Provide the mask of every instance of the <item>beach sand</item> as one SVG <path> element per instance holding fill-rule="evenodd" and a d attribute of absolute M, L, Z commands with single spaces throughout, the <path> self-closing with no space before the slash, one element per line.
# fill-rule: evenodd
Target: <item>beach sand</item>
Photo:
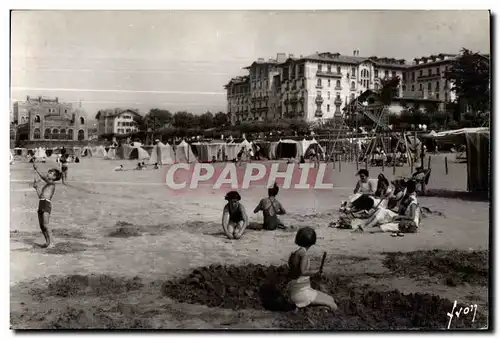
<path fill-rule="evenodd" d="M 425 218 L 418 233 L 395 239 L 388 234 L 355 234 L 348 230 L 340 230 L 328 227 L 329 223 L 337 218 L 340 203 L 350 195 L 356 182 L 356 164 L 343 163 L 340 172 L 337 164 L 334 171 L 334 190 L 281 190 L 278 198 L 289 213 L 280 219 L 293 230 L 262 231 L 248 230 L 239 241 L 229 241 L 221 235 L 221 212 L 224 205 L 224 192 L 202 189 L 185 194 L 175 194 L 165 187 L 165 167 L 159 170 L 112 172 L 120 164 L 129 169 L 133 169 L 138 161 L 111 161 L 94 158 L 83 158 L 81 163 L 69 165 L 69 186 L 57 184 L 50 227 L 54 234 L 55 246 L 48 250 L 37 248 L 44 240 L 38 226 L 36 193 L 29 188 L 34 176 L 31 164 L 18 162 L 11 166 L 10 187 L 11 210 L 10 241 L 11 324 L 13 328 L 115 327 L 182 328 L 275 328 L 274 313 L 260 310 L 234 310 L 181 303 L 161 294 L 160 283 L 188 274 L 195 268 L 214 264 L 229 265 L 257 264 L 278 266 L 285 264 L 290 252 L 296 249 L 294 230 L 302 226 L 313 226 L 318 234 L 317 245 L 310 250 L 319 257 L 324 250 L 329 254 L 324 273 L 357 275 L 357 280 L 382 290 L 397 289 L 404 293 L 428 293 L 467 304 L 473 302 L 486 314 L 488 286 L 465 283 L 452 287 L 439 281 L 431 282 L 394 274 L 382 264 L 386 252 L 405 252 L 436 249 L 470 251 L 489 250 L 489 202 L 470 198 L 460 193 L 466 190 L 466 164 L 455 163 L 449 154 L 449 175 L 445 174 L 444 155 L 432 155 L 432 174 L 428 189 L 443 192 L 445 196 L 461 195 L 463 198 L 420 197 L 420 204 L 445 215 Z M 102 294 L 86 295 L 85 284 L 82 293 L 68 296 L 32 292 L 37 289 L 42 290 L 59 278 L 72 275 L 97 275 L 114 277 L 120 281 L 140 279 L 142 288 L 125 287 L 106 298 Z M 251 212 L 266 193 L 265 187 L 254 187 L 240 192 L 251 222 L 262 222 L 262 217 Z M 42 173 L 57 165 L 50 161 L 38 165 Z M 396 175 L 410 175 L 410 168 L 396 168 Z M 390 179 L 394 177 L 392 168 L 385 168 L 383 173 Z M 369 168 L 371 177 L 376 177 L 382 168 Z"/>

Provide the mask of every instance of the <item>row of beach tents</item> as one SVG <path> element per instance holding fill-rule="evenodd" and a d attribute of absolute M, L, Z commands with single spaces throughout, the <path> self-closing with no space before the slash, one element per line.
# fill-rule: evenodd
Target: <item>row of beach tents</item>
<path fill-rule="evenodd" d="M 209 142 L 197 142 L 190 145 L 185 140 L 177 145 L 164 144 L 160 141 L 153 147 L 144 146 L 139 143 L 134 143 L 130 145 L 121 145 L 117 147 L 91 146 L 67 148 L 66 153 L 74 157 L 94 157 L 117 160 L 146 160 L 151 164 L 164 164 L 201 162 L 224 161 L 232 161 L 237 159 L 239 153 L 245 153 L 251 150 L 255 153 L 259 148 L 259 155 L 263 158 L 271 159 L 290 158 L 300 159 L 301 156 L 305 156 L 313 148 L 317 154 L 324 154 L 323 149 L 315 139 L 298 141 L 290 140 L 280 140 L 275 142 L 263 141 L 248 142 L 245 138 L 241 143 Z M 41 147 L 35 149 L 17 148 L 10 151 L 13 156 L 23 156 L 34 155 L 36 160 L 44 160 L 51 157 L 58 158 L 53 149 L 45 149 Z"/>

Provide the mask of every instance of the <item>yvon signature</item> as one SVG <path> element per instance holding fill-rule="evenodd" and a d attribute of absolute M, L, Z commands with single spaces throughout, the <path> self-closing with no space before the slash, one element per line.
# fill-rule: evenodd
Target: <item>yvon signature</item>
<path fill-rule="evenodd" d="M 472 323 L 474 323 L 477 311 L 477 304 L 471 305 L 467 307 L 463 308 L 464 307 L 460 307 L 460 309 L 456 311 L 457 305 L 457 301 L 454 301 L 453 309 L 450 313 L 446 313 L 449 318 L 447 329 L 450 329 L 451 324 L 454 317 L 458 318 L 462 315 L 468 315 L 468 314 L 473 312 Z"/>

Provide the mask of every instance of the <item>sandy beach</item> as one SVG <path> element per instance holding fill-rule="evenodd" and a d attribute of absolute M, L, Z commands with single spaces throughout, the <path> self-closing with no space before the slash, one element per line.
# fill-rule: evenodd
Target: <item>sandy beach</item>
<path fill-rule="evenodd" d="M 294 243 L 295 230 L 303 226 L 314 226 L 318 235 L 317 245 L 312 250 L 319 258 L 324 250 L 328 253 L 325 275 L 355 276 L 357 284 L 368 284 L 376 291 L 398 290 L 402 293 L 427 293 L 464 304 L 477 304 L 482 315 L 487 315 L 487 284 L 462 283 L 451 286 L 438 279 L 418 279 L 413 276 L 399 274 L 383 263 L 387 252 L 407 252 L 433 250 L 489 251 L 489 202 L 470 198 L 461 193 L 462 198 L 419 197 L 420 205 L 441 212 L 443 216 L 432 215 L 423 219 L 419 233 L 395 239 L 388 234 L 358 234 L 328 227 L 329 223 L 337 218 L 340 203 L 351 194 L 356 182 L 356 164 L 342 163 L 340 172 L 337 164 L 333 170 L 334 189 L 322 191 L 308 190 L 282 190 L 278 198 L 289 213 L 281 218 L 290 230 L 264 231 L 248 230 L 239 241 L 226 240 L 221 234 L 221 212 L 225 203 L 223 194 L 206 188 L 187 194 L 174 194 L 164 186 L 166 167 L 156 170 L 113 172 L 113 168 L 121 164 L 128 169 L 135 168 L 135 161 L 109 161 L 96 158 L 83 158 L 80 164 L 70 164 L 68 185 L 57 184 L 50 224 L 56 245 L 46 251 L 35 246 L 44 242 L 37 221 L 37 196 L 30 186 L 34 176 L 31 163 L 17 162 L 11 166 L 10 185 L 11 210 L 10 241 L 11 324 L 14 329 L 39 328 L 139 327 L 173 329 L 244 328 L 284 328 L 276 324 L 277 314 L 266 310 L 218 308 L 181 302 L 163 294 L 160 285 L 164 282 L 188 275 L 193 269 L 210 265 L 237 265 L 255 264 L 279 266 L 285 264 L 288 256 L 296 247 Z M 432 155 L 429 189 L 450 196 L 466 191 L 466 164 L 454 162 L 454 155 Z M 90 276 L 105 276 L 115 279 L 115 283 L 136 279 L 141 287 L 119 290 L 105 296 L 94 291 L 91 280 L 77 293 L 63 295 L 50 293 L 50 285 L 69 275 Z M 250 222 L 262 222 L 262 216 L 253 214 L 253 209 L 267 193 L 263 186 L 241 191 L 242 202 L 250 214 Z M 410 174 L 410 167 L 398 167 L 394 176 L 392 168 L 385 168 L 383 172 L 388 178 Z M 38 166 L 43 173 L 57 164 L 50 160 Z M 371 178 L 382 172 L 382 168 L 370 168 Z M 438 314 L 441 324 L 447 325 L 447 314 Z M 449 174 L 445 173 L 444 156 L 449 160 Z M 463 319 L 462 327 L 479 325 Z"/>

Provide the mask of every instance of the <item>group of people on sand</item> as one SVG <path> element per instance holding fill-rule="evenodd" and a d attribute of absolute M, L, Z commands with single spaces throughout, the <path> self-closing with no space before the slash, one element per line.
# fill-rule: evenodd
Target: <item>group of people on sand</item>
<path fill-rule="evenodd" d="M 240 239 L 249 224 L 249 219 L 244 206 L 241 202 L 241 195 L 236 191 L 232 191 L 226 194 L 225 198 L 228 202 L 223 209 L 222 224 L 224 234 L 230 239 Z M 284 215 L 286 212 L 282 205 L 276 198 L 280 189 L 275 183 L 274 186 L 268 189 L 268 197 L 261 199 L 254 211 L 254 213 L 263 212 L 264 221 L 262 227 L 265 230 L 274 230 L 285 227 L 277 215 Z"/>
<path fill-rule="evenodd" d="M 157 163 L 149 165 L 150 164 L 145 164 L 145 162 L 139 162 L 135 168 L 132 170 L 143 170 L 152 167 L 153 170 L 159 169 L 159 164 Z M 115 171 L 126 171 L 126 170 L 123 165 L 119 165 L 112 170 Z"/>
<path fill-rule="evenodd" d="M 413 177 L 410 180 L 400 179 L 390 182 L 383 174 L 379 174 L 377 181 L 370 180 L 368 170 L 362 169 L 357 172 L 359 178 L 352 196 L 345 202 L 341 206 L 341 212 L 344 213 L 334 225 L 340 228 L 352 228 L 356 232 L 362 232 L 366 230 L 372 233 L 381 232 L 391 232 L 393 236 L 404 236 L 404 233 L 416 233 L 420 223 L 420 208 L 417 198 L 417 182 Z"/>

